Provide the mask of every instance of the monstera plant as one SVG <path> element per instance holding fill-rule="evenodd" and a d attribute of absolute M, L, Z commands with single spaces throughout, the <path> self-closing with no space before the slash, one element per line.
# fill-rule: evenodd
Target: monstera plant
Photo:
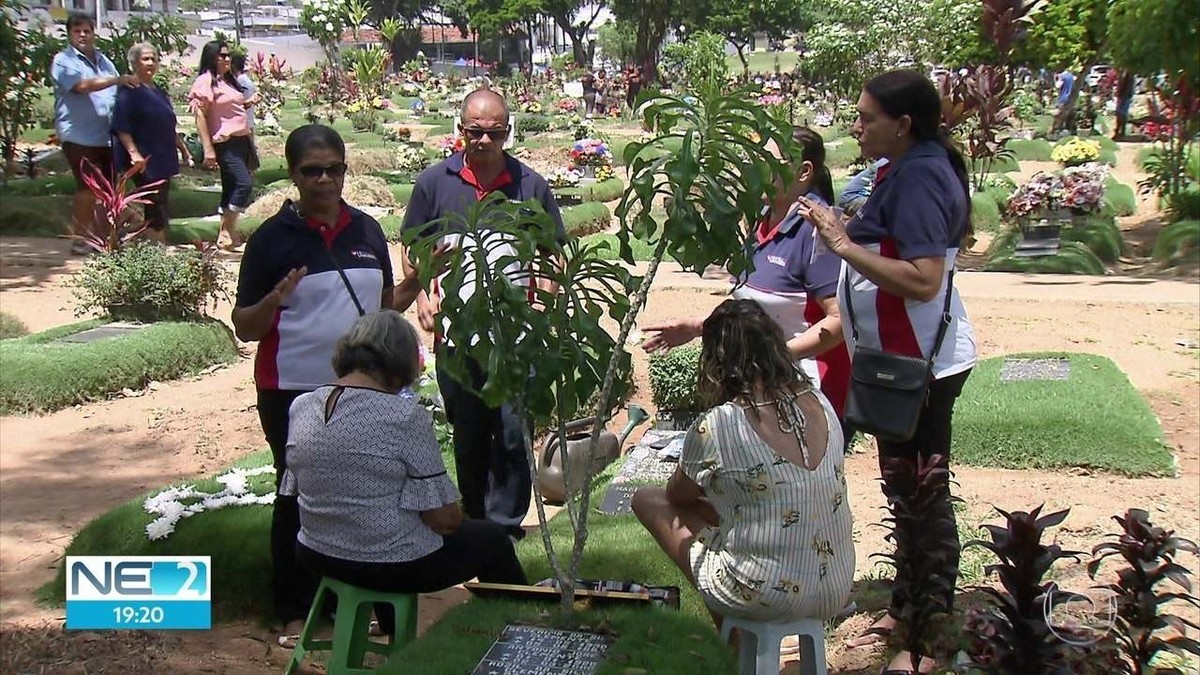
<path fill-rule="evenodd" d="M 478 363 L 487 377 L 480 394 L 491 406 L 510 401 L 534 423 L 576 419 L 587 402 L 594 401 L 591 447 L 595 448 L 605 424 L 612 417 L 632 359 L 625 346 L 661 261 L 668 255 L 697 273 L 716 263 L 736 274 L 748 269 L 745 240 L 778 175 L 788 178 L 789 170 L 767 148 L 769 140 L 794 157 L 790 128 L 772 118 L 742 92 L 726 94 L 714 88 L 686 98 L 646 93 L 638 102 L 652 138 L 627 146 L 624 157 L 630 183 L 617 209 L 621 257 L 632 266 L 632 239 L 651 243 L 654 252 L 643 277 L 632 276 L 624 264 L 602 261 L 601 244 L 557 243 L 552 222 L 537 203 L 512 204 L 498 198 L 483 200 L 464 217 L 443 227 L 461 244 L 451 249 L 442 288 L 441 315 L 448 319 L 447 339 L 460 347 L 444 363 L 454 377 L 465 382 L 468 357 Z M 590 472 L 581 479 L 565 475 L 566 482 L 583 488 L 565 504 L 575 536 L 566 564 L 553 548 L 536 479 L 534 485 L 543 542 L 562 591 L 562 609 L 572 611 L 577 573 L 588 537 L 587 522 L 593 478 Z M 426 289 L 437 267 L 435 248 L 440 240 L 413 233 L 405 236 Z M 534 290 L 531 304 L 527 286 L 513 282 L 504 270 L 530 270 L 529 275 L 555 282 L 558 291 Z M 670 197 L 666 218 L 660 222 L 650 209 L 659 197 Z M 462 301 L 459 289 L 477 283 L 481 290 Z M 620 324 L 615 338 L 601 324 L 607 317 Z M 532 439 L 527 435 L 524 442 L 534 471 Z M 681 149 L 669 154 L 661 150 L 664 140 Z M 566 446 L 562 426 L 557 431 L 561 448 Z"/>

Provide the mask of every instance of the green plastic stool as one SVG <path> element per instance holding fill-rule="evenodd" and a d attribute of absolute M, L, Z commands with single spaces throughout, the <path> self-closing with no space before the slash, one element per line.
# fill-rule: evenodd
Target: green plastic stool
<path fill-rule="evenodd" d="M 285 671 L 285 675 L 292 675 L 299 667 L 306 653 L 310 651 L 332 651 L 327 667 L 327 675 L 361 675 L 374 671 L 363 667 L 364 659 L 368 652 L 382 655 L 389 658 L 404 645 L 416 637 L 417 613 L 417 594 L 387 593 L 365 589 L 326 577 L 320 583 L 300 638 L 293 651 L 293 656 Z M 396 635 L 389 637 L 387 644 L 369 640 L 370 618 L 374 603 L 391 604 L 395 615 Z M 327 591 L 337 595 L 333 640 L 317 640 L 312 637 L 327 596 Z"/>

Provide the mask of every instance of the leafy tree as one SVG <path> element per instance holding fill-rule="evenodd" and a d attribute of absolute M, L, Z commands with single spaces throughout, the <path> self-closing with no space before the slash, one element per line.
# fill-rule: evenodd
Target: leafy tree
<path fill-rule="evenodd" d="M 723 36 L 711 32 L 701 31 L 688 36 L 684 41 L 668 45 L 664 50 L 664 60 L 673 72 L 683 73 L 681 79 L 690 91 L 719 90 L 726 81 L 728 72 L 724 46 L 725 40 Z"/>
<path fill-rule="evenodd" d="M 635 61 L 636 28 L 626 20 L 618 19 L 606 23 L 598 29 L 597 45 L 605 56 L 623 64 Z"/>
<path fill-rule="evenodd" d="M 1027 37 L 1017 57 L 1033 65 L 1044 66 L 1054 69 L 1068 68 L 1084 75 L 1089 67 L 1106 57 L 1108 38 L 1108 17 L 1111 0 L 1056 0 L 1047 4 L 1029 27 Z"/>
<path fill-rule="evenodd" d="M 592 63 L 593 49 L 587 44 L 585 39 L 598 17 L 600 12 L 607 4 L 606 0 L 540 0 L 542 13 L 550 17 L 571 41 L 575 63 L 583 65 Z M 578 22 L 573 19 L 578 15 L 582 17 Z"/>
<path fill-rule="evenodd" d="M 212 6 L 212 0 L 181 0 L 179 4 L 180 11 L 187 12 L 199 12 L 208 11 Z"/>
<path fill-rule="evenodd" d="M 1111 49 L 1114 60 L 1120 66 L 1148 76 L 1160 73 L 1182 77 L 1195 90 L 1200 81 L 1200 50 L 1194 49 L 1200 39 L 1200 25 L 1197 21 L 1198 7 L 1196 0 L 1115 0 L 1109 14 Z"/>
<path fill-rule="evenodd" d="M 676 0 L 611 0 L 611 8 L 618 19 L 623 20 L 634 26 L 634 52 L 636 62 L 641 65 L 643 74 L 647 82 L 657 79 L 657 64 L 659 50 L 669 28 L 679 22 L 675 14 L 682 8 Z"/>
<path fill-rule="evenodd" d="M 823 5 L 824 15 L 804 37 L 808 54 L 801 64 L 801 70 L 810 81 L 823 86 L 839 97 L 849 97 L 869 78 L 892 67 L 906 57 L 913 58 L 921 53 L 925 17 L 928 9 L 921 0 L 830 0 Z"/>
<path fill-rule="evenodd" d="M 781 38 L 793 31 L 807 29 L 812 23 L 813 16 L 806 10 L 811 6 L 803 0 L 702 0 L 686 7 L 688 13 L 681 17 L 682 26 L 690 31 L 704 30 L 721 35 L 734 46 L 745 71 L 749 70 L 746 52 L 756 33 L 765 33 L 772 39 Z"/>
<path fill-rule="evenodd" d="M 997 55 L 983 32 L 983 7 L 980 0 L 932 0 L 925 16 L 923 34 L 926 38 L 920 43 L 922 47 L 917 60 L 932 65 L 942 65 L 952 68 L 973 64 L 996 62 Z"/>
<path fill-rule="evenodd" d="M 124 27 L 120 27 L 111 22 L 106 23 L 108 36 L 97 36 L 97 47 L 105 54 L 110 57 L 120 72 L 129 73 L 129 66 L 126 57 L 129 49 L 136 43 L 145 42 L 155 45 L 162 54 L 184 55 L 192 49 L 187 41 L 188 29 L 181 17 L 164 14 L 129 15 Z"/>

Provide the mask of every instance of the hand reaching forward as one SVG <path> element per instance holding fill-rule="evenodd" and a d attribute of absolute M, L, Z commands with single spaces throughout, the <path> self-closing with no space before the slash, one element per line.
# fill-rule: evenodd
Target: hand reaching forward
<path fill-rule="evenodd" d="M 851 243 L 844 223 L 830 207 L 812 201 L 805 197 L 801 197 L 797 202 L 797 212 L 806 220 L 812 224 L 823 241 L 830 251 L 839 256 Z"/>
<path fill-rule="evenodd" d="M 647 352 L 664 351 L 687 343 L 701 335 L 703 322 L 690 319 L 686 319 L 670 324 L 662 324 L 651 326 L 645 326 L 641 329 L 646 333 L 655 333 L 643 341 L 642 346 L 643 350 Z"/>

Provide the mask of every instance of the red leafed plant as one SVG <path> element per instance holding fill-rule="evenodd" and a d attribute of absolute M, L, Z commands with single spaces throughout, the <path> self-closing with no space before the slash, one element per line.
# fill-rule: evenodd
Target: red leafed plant
<path fill-rule="evenodd" d="M 1104 559 L 1119 555 L 1127 565 L 1117 571 L 1117 582 L 1102 587 L 1116 594 L 1116 638 L 1128 660 L 1126 667 L 1133 675 L 1156 672 L 1150 662 L 1160 653 L 1185 652 L 1200 655 L 1200 641 L 1186 635 L 1188 629 L 1200 629 L 1196 623 L 1167 611 L 1166 604 L 1173 601 L 1200 607 L 1200 601 L 1194 596 L 1188 570 L 1174 561 L 1180 552 L 1196 554 L 1198 549 L 1196 544 L 1150 522 L 1148 513 L 1141 509 L 1129 509 L 1123 517 L 1113 516 L 1123 530 L 1111 540 L 1097 545 L 1092 551 L 1093 559 L 1088 566 L 1088 574 L 1094 579 Z M 1170 581 L 1184 591 L 1160 591 L 1156 588 L 1162 581 Z M 1157 668 L 1158 673 L 1179 671 Z"/>
<path fill-rule="evenodd" d="M 142 233 L 146 225 L 142 222 L 134 223 L 132 206 L 149 203 L 149 198 L 165 181 L 161 180 L 141 186 L 131 192 L 127 189 L 131 179 L 138 172 L 133 166 L 114 181 L 101 169 L 88 159 L 83 159 L 81 174 L 84 182 L 95 198 L 95 225 L 84 235 L 73 235 L 98 252 L 111 253 L 119 250 L 122 246 Z"/>

